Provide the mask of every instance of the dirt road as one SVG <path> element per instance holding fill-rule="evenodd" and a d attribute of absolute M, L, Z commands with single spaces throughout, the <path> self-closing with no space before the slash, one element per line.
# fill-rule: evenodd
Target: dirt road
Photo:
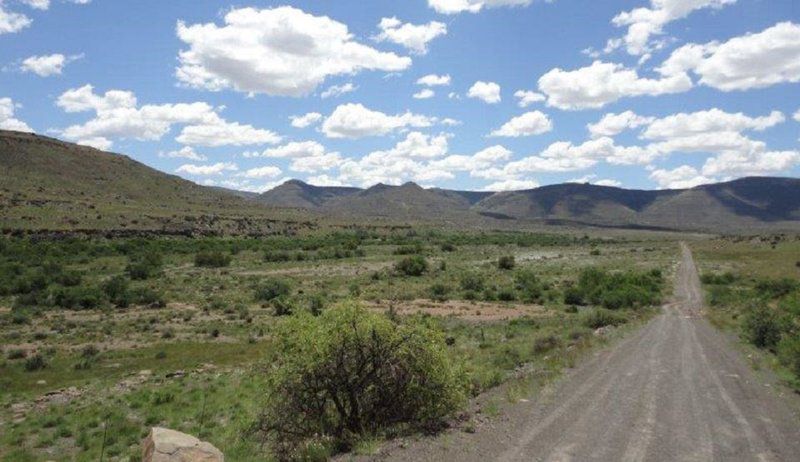
<path fill-rule="evenodd" d="M 729 338 L 713 328 L 701 316 L 702 292 L 690 250 L 684 245 L 682 259 L 678 271 L 673 302 L 665 306 L 663 312 L 642 329 L 578 367 L 557 384 L 550 393 L 531 401 L 514 404 L 499 421 L 473 434 L 458 432 L 416 442 L 378 458 L 389 460 L 491 461 L 800 461 L 800 421 L 797 414 L 798 398 L 780 387 L 771 386 L 751 369 Z"/>

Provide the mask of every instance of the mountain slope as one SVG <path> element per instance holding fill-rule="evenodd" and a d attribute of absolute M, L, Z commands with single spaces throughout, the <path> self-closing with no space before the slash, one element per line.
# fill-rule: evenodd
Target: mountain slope
<path fill-rule="evenodd" d="M 560 184 L 528 190 L 495 193 L 425 189 L 411 182 L 400 186 L 378 184 L 368 189 L 314 186 L 293 180 L 261 195 L 201 186 L 146 166 L 127 157 L 27 133 L 0 131 L 0 226 L 5 232 L 16 230 L 76 230 L 179 233 L 231 233 L 261 235 L 314 226 L 309 220 L 326 217 L 369 226 L 375 219 L 389 224 L 425 223 L 477 228 L 492 227 L 530 228 L 533 224 L 561 223 L 579 226 L 634 227 L 737 233 L 800 229 L 800 179 L 757 177 L 681 190 L 643 191 L 583 184 Z"/>
<path fill-rule="evenodd" d="M 311 185 L 298 180 L 290 180 L 254 198 L 258 202 L 269 205 L 279 207 L 297 208 L 314 209 L 322 206 L 334 199 L 358 193 L 362 189 L 349 187 L 324 187 Z"/>
<path fill-rule="evenodd" d="M 413 183 L 397 186 L 379 184 L 367 189 L 314 187 L 301 182 L 292 181 L 262 195 L 258 200 L 269 205 L 310 208 L 335 217 L 364 218 L 405 221 L 456 222 L 466 224 L 491 225 L 499 220 L 516 220 L 521 227 L 527 222 L 540 222 L 582 225 L 732 232 L 758 231 L 769 228 L 794 229 L 800 227 L 800 179 L 759 177 L 742 179 L 683 190 L 629 190 L 613 187 L 572 183 L 546 186 L 529 190 L 491 193 L 484 192 L 454 191 L 436 188 L 424 189 Z"/>
<path fill-rule="evenodd" d="M 478 215 L 470 211 L 470 204 L 468 200 L 458 195 L 447 194 L 435 189 L 425 189 L 414 183 L 407 183 L 400 186 L 394 186 L 379 184 L 351 195 L 339 197 L 331 201 L 322 208 L 324 212 L 335 215 L 354 217 L 376 217 L 390 220 L 413 221 L 428 221 L 475 220 Z"/>
<path fill-rule="evenodd" d="M 12 229 L 125 229 L 176 232 L 195 230 L 202 232 L 264 232 L 274 225 L 269 222 L 291 218 L 290 212 L 259 206 L 225 191 L 199 185 L 148 167 L 127 157 L 28 133 L 0 131 L 0 206 L 2 210 L 1 227 Z"/>
<path fill-rule="evenodd" d="M 548 186 L 530 190 L 498 193 L 477 203 L 475 209 L 508 215 L 519 219 L 541 219 L 607 226 L 641 226 L 674 229 L 705 230 L 731 232 L 775 226 L 794 228 L 800 224 L 800 180 L 785 178 L 751 177 L 718 184 L 706 185 L 684 190 L 633 190 L 585 184 L 568 184 Z"/>

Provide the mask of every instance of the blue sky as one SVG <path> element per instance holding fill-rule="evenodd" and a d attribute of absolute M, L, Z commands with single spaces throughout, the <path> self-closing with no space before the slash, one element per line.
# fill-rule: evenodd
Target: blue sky
<path fill-rule="evenodd" d="M 645 189 L 681 187 L 751 175 L 800 176 L 800 4 L 794 0 L 423 0 L 255 1 L 240 3 L 193 0 L 138 0 L 134 3 L 109 0 L 0 0 L 0 128 L 28 130 L 125 154 L 158 169 L 201 183 L 261 191 L 294 177 L 317 184 L 366 186 L 379 182 L 398 184 L 406 181 L 455 189 L 521 189 L 569 180 Z"/>

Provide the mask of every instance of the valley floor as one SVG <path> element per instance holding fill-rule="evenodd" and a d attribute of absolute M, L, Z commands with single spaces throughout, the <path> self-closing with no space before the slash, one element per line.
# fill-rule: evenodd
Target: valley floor
<path fill-rule="evenodd" d="M 800 451 L 799 398 L 752 369 L 729 338 L 714 328 L 702 317 L 703 299 L 698 276 L 690 250 L 684 245 L 672 302 L 665 305 L 662 313 L 635 334 L 599 353 L 535 399 L 518 401 L 504 410 L 502 417 L 474 433 L 454 432 L 412 443 L 406 447 L 375 456 L 384 460 L 537 461 L 666 461 L 681 460 L 704 461 L 795 461 Z"/>

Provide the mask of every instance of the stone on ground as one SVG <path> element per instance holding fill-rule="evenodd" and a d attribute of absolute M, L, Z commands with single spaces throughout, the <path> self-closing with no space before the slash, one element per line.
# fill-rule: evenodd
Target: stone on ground
<path fill-rule="evenodd" d="M 154 427 L 143 443 L 142 462 L 224 462 L 224 457 L 221 451 L 209 443 L 201 441 L 196 437 L 173 430 L 164 428 Z"/>

